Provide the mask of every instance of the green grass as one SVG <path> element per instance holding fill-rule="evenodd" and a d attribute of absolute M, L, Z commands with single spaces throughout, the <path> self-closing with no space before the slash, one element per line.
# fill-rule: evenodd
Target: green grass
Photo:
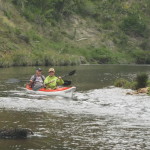
<path fill-rule="evenodd" d="M 137 74 L 136 78 L 132 81 L 129 81 L 125 79 L 121 78 L 117 79 L 114 83 L 114 86 L 118 87 L 122 87 L 123 88 L 137 90 L 141 88 L 149 87 L 150 89 L 150 80 L 148 80 L 148 75 L 145 73 L 139 73 L 141 74 Z M 150 91 L 149 89 L 149 93 L 150 95 Z"/>
<path fill-rule="evenodd" d="M 148 83 L 148 75 L 145 73 L 141 73 L 137 75 L 136 79 L 137 85 L 137 89 L 147 87 Z"/>
<path fill-rule="evenodd" d="M 124 63 L 150 64 L 150 53 L 149 49 L 150 47 L 149 40 L 150 30 L 149 26 L 150 22 L 149 17 L 149 9 L 150 3 L 148 0 L 138 1 L 135 0 L 131 1 L 122 1 L 118 0 L 114 1 L 110 0 L 105 1 L 93 0 L 84 1 L 74 0 L 67 1 L 55 0 L 46 0 L 42 1 L 28 0 L 1 0 L 0 3 L 1 7 L 0 12 L 0 67 L 35 65 L 77 65 L 82 63 L 105 64 L 126 64 Z M 87 38 L 86 40 L 76 41 L 83 38 Z"/>

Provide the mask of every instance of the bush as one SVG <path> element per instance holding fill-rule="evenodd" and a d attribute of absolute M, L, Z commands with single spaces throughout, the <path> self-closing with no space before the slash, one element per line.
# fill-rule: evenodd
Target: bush
<path fill-rule="evenodd" d="M 144 40 L 140 46 L 143 50 L 148 51 L 150 50 L 150 38 L 145 40 Z"/>
<path fill-rule="evenodd" d="M 150 95 L 150 86 L 148 89 L 148 95 Z"/>
<path fill-rule="evenodd" d="M 87 15 L 90 16 L 94 16 L 96 13 L 96 5 L 94 5 L 94 3 L 89 0 L 85 1 L 81 1 L 80 4 L 78 2 L 78 7 L 79 11 L 82 15 L 87 16 Z"/>
<path fill-rule="evenodd" d="M 138 49 L 134 50 L 132 53 L 131 51 L 131 55 L 135 58 L 135 63 L 140 64 L 150 64 L 150 52 L 149 51 L 145 51 Z"/>
<path fill-rule="evenodd" d="M 128 41 L 128 37 L 124 32 L 116 31 L 118 32 L 114 32 L 109 35 L 113 37 L 113 42 L 119 46 L 119 47 L 123 48 L 123 51 L 127 45 Z"/>
<path fill-rule="evenodd" d="M 137 15 L 136 14 L 132 14 L 128 16 L 123 20 L 123 21 L 121 25 L 121 28 L 126 34 L 136 36 L 145 36 L 145 32 L 147 29 L 146 30 L 146 25 L 144 21 Z"/>
<path fill-rule="evenodd" d="M 141 73 L 137 75 L 136 79 L 137 85 L 136 89 L 147 87 L 148 83 L 148 75 L 145 73 Z"/>
<path fill-rule="evenodd" d="M 28 30 L 30 31 L 26 32 L 26 36 L 32 41 L 41 41 L 42 37 L 41 38 L 40 34 L 37 33 L 33 30 Z"/>
<path fill-rule="evenodd" d="M 125 79 L 121 78 L 119 79 L 118 79 L 114 82 L 114 86 L 119 87 L 123 87 L 130 88 L 131 84 L 130 86 L 130 82 Z"/>
<path fill-rule="evenodd" d="M 26 50 L 17 50 L 13 52 L 12 56 L 13 64 L 11 65 L 16 66 L 24 66 L 31 65 L 31 60 L 30 53 Z"/>
<path fill-rule="evenodd" d="M 136 90 L 140 88 L 144 88 L 148 86 L 150 86 L 150 81 L 148 81 L 148 75 L 145 73 L 142 73 L 138 74 L 135 80 L 136 81 L 130 82 L 127 80 L 122 78 L 118 79 L 114 82 L 114 86 L 118 87 L 129 88 L 135 90 Z"/>
<path fill-rule="evenodd" d="M 111 50 L 110 50 L 105 47 L 102 47 L 98 49 L 91 50 L 90 55 L 90 57 L 98 63 L 100 64 L 104 64 L 115 63 L 117 62 L 117 58 L 116 55 L 113 54 Z"/>

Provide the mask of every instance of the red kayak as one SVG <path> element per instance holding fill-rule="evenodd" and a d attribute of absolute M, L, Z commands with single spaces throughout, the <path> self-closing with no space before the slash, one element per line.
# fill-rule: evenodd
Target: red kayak
<path fill-rule="evenodd" d="M 60 87 L 56 89 L 52 90 L 54 89 L 48 89 L 42 88 L 37 91 L 33 91 L 31 87 L 28 85 L 26 85 L 26 89 L 30 91 L 35 92 L 39 94 L 52 95 L 57 96 L 70 97 L 71 98 L 73 94 L 73 93 L 76 89 L 76 87 Z"/>

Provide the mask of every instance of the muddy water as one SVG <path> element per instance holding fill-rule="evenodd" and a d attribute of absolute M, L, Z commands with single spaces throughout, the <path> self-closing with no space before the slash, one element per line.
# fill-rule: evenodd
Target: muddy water
<path fill-rule="evenodd" d="M 111 86 L 116 78 L 124 77 L 131 80 L 140 72 L 147 72 L 150 76 L 150 66 L 107 65 L 86 65 L 88 66 L 66 67 L 56 67 L 57 75 L 63 75 L 76 68 L 77 72 L 75 76 L 65 78 L 72 81 L 73 85 L 77 86 L 77 90 L 72 99 L 57 97 L 51 97 L 34 93 L 29 93 L 24 89 L 25 80 L 28 80 L 33 73 L 34 75 L 34 67 L 1 68 L 0 91 L 0 128 L 14 128 L 18 127 L 29 128 L 33 129 L 34 135 L 23 140 L 19 139 L 15 140 L 9 139 L 0 139 L 0 149 L 22 150 L 32 149 L 33 150 L 41 149 L 64 150 L 141 150 L 150 150 L 150 97 L 146 95 L 126 95 L 126 92 L 131 91 L 128 89 L 123 89 L 115 88 Z M 48 67 L 43 67 L 43 75 L 47 75 Z"/>

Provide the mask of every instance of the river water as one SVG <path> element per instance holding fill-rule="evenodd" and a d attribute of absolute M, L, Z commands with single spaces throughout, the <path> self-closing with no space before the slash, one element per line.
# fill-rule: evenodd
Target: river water
<path fill-rule="evenodd" d="M 43 95 L 39 95 L 35 93 L 28 93 L 25 88 L 25 80 L 28 80 L 35 71 L 35 67 L 0 68 L 1 75 L 0 82 L 0 128 L 29 128 L 33 130 L 34 134 L 26 139 L 0 139 L 0 150 L 46 150 L 101 150 L 150 150 L 150 96 L 144 95 L 125 95 L 131 89 L 126 89 L 116 88 L 112 86 L 115 79 L 122 77 L 130 80 L 134 79 L 137 73 L 142 72 L 147 72 L 150 76 L 150 66 L 126 65 L 81 65 L 83 66 L 63 67 L 55 67 L 57 75 L 63 75 L 76 68 L 76 75 L 66 78 L 67 80 L 71 80 L 73 85 L 77 87 L 77 89 L 72 99 L 60 97 L 52 97 Z M 48 67 L 42 67 L 44 76 L 47 76 Z"/>

